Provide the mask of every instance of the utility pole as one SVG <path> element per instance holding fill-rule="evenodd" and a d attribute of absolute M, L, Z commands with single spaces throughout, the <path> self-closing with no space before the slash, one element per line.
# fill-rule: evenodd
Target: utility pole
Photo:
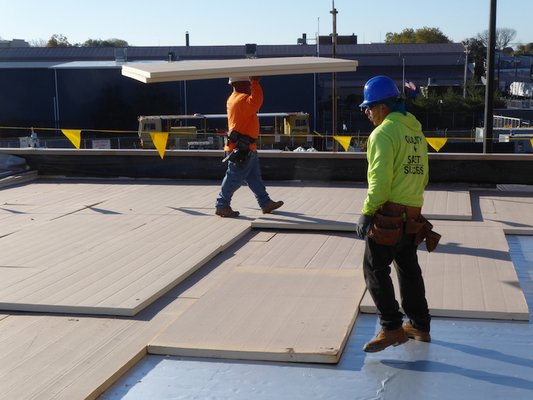
<path fill-rule="evenodd" d="M 333 72 L 332 75 L 332 136 L 336 136 L 337 130 L 337 105 L 336 82 L 336 73 Z M 336 16 L 338 12 L 335 8 L 334 4 L 334 0 L 332 0 L 332 9 L 330 12 L 332 15 L 333 22 L 332 43 L 332 58 L 336 58 L 337 31 L 336 28 Z M 336 142 L 333 138 L 333 148 L 336 149 Z"/>
<path fill-rule="evenodd" d="M 467 75 L 468 57 L 469 53 L 469 49 L 468 45 L 469 45 L 468 41 L 465 41 L 464 45 L 465 49 L 464 51 L 465 53 L 465 60 L 464 73 L 463 92 L 463 98 L 467 99 L 466 98 L 466 91 Z"/>
<path fill-rule="evenodd" d="M 484 133 L 483 153 L 493 153 L 493 122 L 494 86 L 494 71 L 495 49 L 496 23 L 496 16 L 497 0 L 490 0 L 489 36 L 488 38 L 487 55 L 487 79 L 485 97 Z"/>

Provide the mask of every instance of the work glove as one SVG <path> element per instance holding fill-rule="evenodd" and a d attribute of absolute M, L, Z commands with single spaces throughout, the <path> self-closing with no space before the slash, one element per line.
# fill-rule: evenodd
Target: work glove
<path fill-rule="evenodd" d="M 372 224 L 374 218 L 373 216 L 361 214 L 355 228 L 356 236 L 360 239 L 365 239 Z"/>

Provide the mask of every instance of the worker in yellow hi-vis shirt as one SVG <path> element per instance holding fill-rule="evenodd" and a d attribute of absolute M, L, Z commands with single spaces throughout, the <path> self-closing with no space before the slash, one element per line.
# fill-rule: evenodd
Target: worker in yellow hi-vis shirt
<path fill-rule="evenodd" d="M 432 231 L 432 226 L 421 214 L 424 189 L 428 182 L 428 165 L 427 144 L 419 122 L 412 114 L 406 112 L 404 102 L 396 85 L 388 76 L 376 76 L 366 83 L 364 89 L 364 100 L 360 105 L 375 128 L 370 135 L 367 144 L 368 174 L 368 191 L 356 229 L 357 236 L 366 241 L 363 267 L 367 288 L 377 307 L 382 328 L 375 338 L 364 345 L 363 350 L 367 352 L 375 352 L 404 343 L 410 338 L 426 342 L 430 342 L 430 316 L 425 295 L 425 286 L 417 256 L 417 246 L 425 239 L 429 252 L 435 248 L 440 236 Z M 397 271 L 401 296 L 401 305 L 409 320 L 404 323 L 390 275 L 393 260 Z"/>

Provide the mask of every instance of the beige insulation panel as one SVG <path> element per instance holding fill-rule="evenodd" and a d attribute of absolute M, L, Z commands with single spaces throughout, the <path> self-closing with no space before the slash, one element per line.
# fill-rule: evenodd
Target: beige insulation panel
<path fill-rule="evenodd" d="M 422 210 L 423 215 L 430 220 L 434 219 L 443 220 L 472 220 L 472 211 L 470 193 L 467 187 L 462 187 L 430 186 L 425 190 L 424 197 L 424 204 Z"/>
<path fill-rule="evenodd" d="M 341 231 L 354 231 L 367 191 L 366 187 L 359 186 L 343 187 L 315 187 L 311 186 L 288 192 L 274 187 L 273 192 L 279 199 L 283 199 L 286 203 L 283 207 L 271 214 L 261 216 L 252 221 L 252 228 L 261 229 L 279 229 Z M 430 220 L 471 220 L 472 216 L 470 194 L 467 188 L 447 187 L 429 187 L 425 192 L 422 213 Z"/>
<path fill-rule="evenodd" d="M 0 320 L 0 386 L 2 399 L 96 399 L 99 395 L 145 356 L 147 343 L 170 323 L 194 301 L 190 299 L 177 299 L 167 305 L 161 301 L 155 307 L 144 310 L 135 318 L 108 318 L 88 316 L 76 316 L 21 314 L 13 314 Z"/>
<path fill-rule="evenodd" d="M 242 76 L 264 76 L 298 74 L 356 71 L 358 61 L 335 58 L 319 57 L 281 57 L 275 58 L 231 59 L 227 60 L 193 60 L 169 62 L 139 63 L 132 63 L 122 66 L 122 75 L 147 83 L 222 78 L 226 78 L 233 75 Z"/>
<path fill-rule="evenodd" d="M 234 271 L 217 287 L 209 291 L 150 344 L 148 349 L 151 354 L 280 361 L 337 363 L 356 318 L 359 303 L 365 290 L 365 285 L 361 270 L 334 271 L 330 270 L 270 269 L 240 267 Z"/>
<path fill-rule="evenodd" d="M 183 293 L 187 297 L 200 297 L 197 301 L 168 328 L 149 344 L 149 352 L 153 354 L 279 361 L 334 363 L 338 361 L 357 315 L 358 307 L 365 290 L 365 284 L 361 268 L 353 261 L 362 255 L 353 247 L 353 239 L 347 234 L 331 234 L 307 232 L 279 232 L 272 235 L 259 235 L 236 250 L 232 249 L 232 257 L 220 260 L 220 264 L 212 270 L 215 274 L 221 267 L 226 272 L 217 275 L 218 281 L 208 281 Z M 213 268 L 214 260 L 204 267 Z"/>
<path fill-rule="evenodd" d="M 165 293 L 250 230 L 249 222 L 241 220 L 225 220 L 216 216 L 162 215 L 106 215 L 72 214 L 37 226 L 33 229 L 20 231 L 0 239 L 0 310 L 119 315 L 134 315 Z"/>
<path fill-rule="evenodd" d="M 502 227 L 490 226 L 480 223 L 465 223 L 439 222 L 434 229 L 443 236 L 436 251 L 428 254 L 423 243 L 418 254 L 426 286 L 426 293 L 431 315 L 442 317 L 454 317 L 517 320 L 529 320 L 529 309 L 523 293 L 520 287 L 517 275 L 509 254 L 508 245 Z M 374 304 L 368 292 L 361 303 L 361 312 L 377 312 Z M 397 279 L 393 268 L 392 276 L 397 291 L 396 298 L 400 301 Z"/>
<path fill-rule="evenodd" d="M 480 210 L 483 217 L 483 221 L 488 224 L 496 224 L 504 226 L 507 232 L 520 234 L 520 230 L 529 235 L 533 234 L 533 197 L 532 193 L 524 190 L 520 191 L 501 190 L 480 190 L 472 192 L 473 200 Z"/>
<path fill-rule="evenodd" d="M 322 215 L 313 217 L 298 215 L 293 215 L 289 212 L 278 211 L 277 213 L 257 218 L 250 223 L 253 229 L 278 229 L 301 230 L 336 231 L 355 231 L 355 227 L 360 215 L 346 213 L 339 215 Z"/>

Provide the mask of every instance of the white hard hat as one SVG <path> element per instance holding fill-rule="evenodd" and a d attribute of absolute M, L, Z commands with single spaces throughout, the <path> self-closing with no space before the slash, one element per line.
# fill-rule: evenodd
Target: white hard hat
<path fill-rule="evenodd" d="M 238 82 L 251 82 L 250 78 L 247 76 L 232 76 L 234 77 L 229 77 L 229 79 L 228 84 L 232 84 Z"/>

